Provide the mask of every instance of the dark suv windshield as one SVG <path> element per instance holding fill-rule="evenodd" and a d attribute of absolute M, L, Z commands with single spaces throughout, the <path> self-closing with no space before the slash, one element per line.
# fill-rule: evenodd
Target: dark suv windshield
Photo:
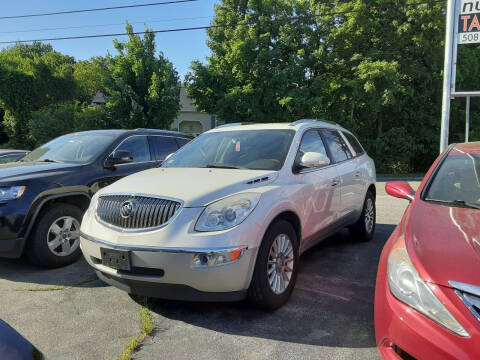
<path fill-rule="evenodd" d="M 22 162 L 37 161 L 67 162 L 68 163 L 86 163 L 92 160 L 107 148 L 114 140 L 118 136 L 107 134 L 68 134 L 55 139 L 39 147 L 27 155 L 21 160 Z"/>
<path fill-rule="evenodd" d="M 293 130 L 278 130 L 251 130 L 231 131 L 213 132 L 202 135 L 182 148 L 164 163 L 163 167 L 208 167 L 231 168 L 258 170 L 280 170 L 283 165 L 291 143 L 295 133 Z"/>
<path fill-rule="evenodd" d="M 444 161 L 430 185 L 424 197 L 425 200 L 444 202 L 459 206 L 466 205 L 464 206 L 476 207 L 480 206 L 480 154 L 465 154 L 453 154 L 448 156 Z"/>

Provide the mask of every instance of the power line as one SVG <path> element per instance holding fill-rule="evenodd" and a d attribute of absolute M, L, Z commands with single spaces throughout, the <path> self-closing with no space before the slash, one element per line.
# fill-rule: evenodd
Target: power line
<path fill-rule="evenodd" d="M 58 15 L 72 14 L 90 12 L 103 11 L 123 9 L 131 8 L 146 7 L 173 4 L 190 2 L 199 1 L 197 0 L 171 0 L 169 1 L 159 2 L 143 4 L 137 4 L 120 6 L 99 8 L 76 10 L 65 11 L 46 13 L 42 13 L 23 15 L 4 16 L 0 16 L 0 20 L 7 19 L 14 19 L 23 18 L 38 17 Z"/>
<path fill-rule="evenodd" d="M 31 32 L 53 31 L 58 30 L 80 29 L 87 28 L 104 27 L 125 25 L 125 22 L 121 23 L 99 24 L 87 25 L 73 26 L 61 27 L 39 28 L 35 29 L 31 29 L 12 31 L 0 31 L 0 34 L 26 33 Z M 165 19 L 161 19 L 145 21 L 128 22 L 132 25 L 150 23 L 158 23 L 163 22 L 182 21 L 194 20 L 207 19 L 211 19 L 215 16 L 204 16 L 200 17 L 175 18 Z"/>
<path fill-rule="evenodd" d="M 165 33 L 189 31 L 204 30 L 215 28 L 229 28 L 241 26 L 250 26 L 257 25 L 262 22 L 271 23 L 281 21 L 292 21 L 304 19 L 313 18 L 324 16 L 341 15 L 351 13 L 356 13 L 366 11 L 364 10 L 347 10 L 343 11 L 320 14 L 316 14 L 308 16 L 296 16 L 281 18 L 270 19 L 265 21 L 248 22 L 229 24 L 223 24 L 204 26 L 156 30 L 151 30 L 132 32 L 133 35 L 142 35 L 148 33 Z M 71 40 L 96 38 L 124 36 L 130 35 L 127 33 L 112 33 L 110 34 L 98 34 L 92 35 L 72 36 L 38 39 L 10 41 L 0 41 L 0 44 L 13 44 L 17 43 L 40 42 L 50 41 Z M 439 3 L 445 3 L 446 0 L 433 0 L 435 1 L 430 1 L 405 4 L 405 7 L 408 7 L 422 5 L 433 5 Z M 389 6 L 386 5 L 373 8 L 368 8 L 368 10 L 376 9 L 377 10 L 385 10 L 391 8 L 395 8 L 398 6 Z M 197 1 L 195 0 L 185 0 L 188 1 Z"/>

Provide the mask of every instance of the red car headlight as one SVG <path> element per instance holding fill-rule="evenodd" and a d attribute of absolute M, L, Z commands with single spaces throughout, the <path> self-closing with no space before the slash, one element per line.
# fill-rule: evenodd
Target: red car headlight
<path fill-rule="evenodd" d="M 389 255 L 388 262 L 388 281 L 390 289 L 393 295 L 399 300 L 410 306 L 457 335 L 464 337 L 469 337 L 470 335 L 454 317 L 434 294 L 427 283 L 422 280 L 411 261 L 406 250 L 404 238 L 401 236 L 394 246 Z"/>

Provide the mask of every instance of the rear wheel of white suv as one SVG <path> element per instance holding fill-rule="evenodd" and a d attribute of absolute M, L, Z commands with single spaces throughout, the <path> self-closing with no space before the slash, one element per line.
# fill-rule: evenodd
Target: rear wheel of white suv
<path fill-rule="evenodd" d="M 284 220 L 277 220 L 269 228 L 266 233 L 261 244 L 257 258 L 253 276 L 248 293 L 249 300 L 255 305 L 267 310 L 274 310 L 285 304 L 291 295 L 296 282 L 298 262 L 298 251 L 299 247 L 296 233 L 292 225 L 288 222 Z"/>
<path fill-rule="evenodd" d="M 359 241 L 368 241 L 372 239 L 374 235 L 376 223 L 376 214 L 375 197 L 370 189 L 366 195 L 361 215 L 357 222 L 349 228 L 352 235 L 356 237 Z"/>

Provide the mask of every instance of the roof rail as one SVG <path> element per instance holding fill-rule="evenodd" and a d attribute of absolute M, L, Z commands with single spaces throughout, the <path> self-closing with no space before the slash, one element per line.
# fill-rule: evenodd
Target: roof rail
<path fill-rule="evenodd" d="M 310 119 L 300 119 L 289 124 L 290 126 L 294 126 L 305 123 L 321 123 L 338 126 L 338 124 L 334 122 L 324 120 Z"/>
<path fill-rule="evenodd" d="M 239 122 L 237 123 L 229 123 L 217 126 L 216 128 L 220 128 L 227 127 L 235 126 L 250 125 L 257 124 L 253 122 Z"/>

